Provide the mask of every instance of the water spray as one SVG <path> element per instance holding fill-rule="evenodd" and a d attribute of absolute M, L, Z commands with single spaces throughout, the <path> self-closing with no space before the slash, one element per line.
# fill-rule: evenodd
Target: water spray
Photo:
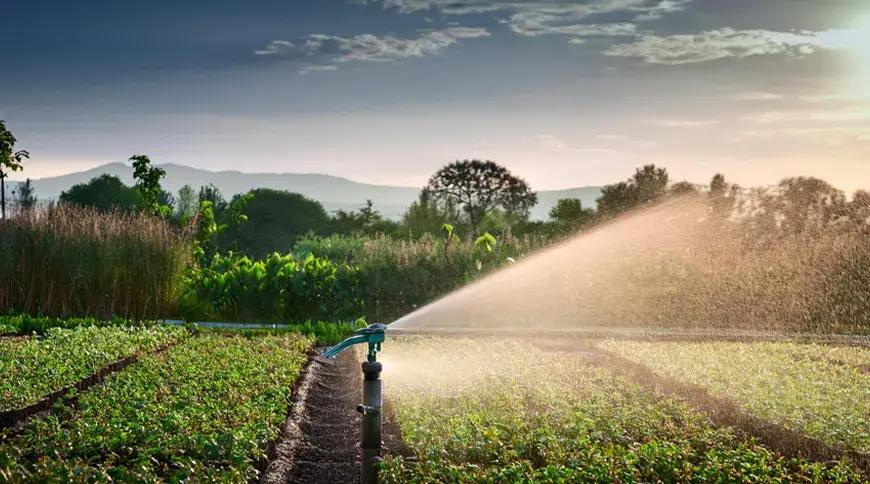
<path fill-rule="evenodd" d="M 357 406 L 357 410 L 362 416 L 361 450 L 362 448 L 361 479 L 362 484 L 376 484 L 378 480 L 377 471 L 377 464 L 380 457 L 382 441 L 382 392 L 380 376 L 382 369 L 382 364 L 377 361 L 377 355 L 385 338 L 386 325 L 377 323 L 356 331 L 354 335 L 323 352 L 323 356 L 327 358 L 334 357 L 354 345 L 368 343 L 367 359 L 362 364 L 362 371 L 364 376 L 363 387 L 363 403 Z"/>

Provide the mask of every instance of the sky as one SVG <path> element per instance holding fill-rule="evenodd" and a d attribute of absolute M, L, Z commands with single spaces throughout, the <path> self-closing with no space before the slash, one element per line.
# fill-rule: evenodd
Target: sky
<path fill-rule="evenodd" d="M 4 4 L 0 57 L 0 115 L 32 158 L 12 179 L 51 177 L 147 153 L 155 163 L 177 163 L 205 169 L 262 172 L 326 173 L 369 183 L 421 186 L 439 166 L 461 159 L 490 159 L 528 180 L 534 189 L 554 189 L 611 183 L 628 177 L 636 166 L 651 163 L 667 167 L 673 179 L 705 183 L 717 172 L 744 186 L 771 184 L 787 176 L 818 176 L 847 191 L 870 187 L 870 0 L 175 0 L 127 1 L 11 0 Z"/>

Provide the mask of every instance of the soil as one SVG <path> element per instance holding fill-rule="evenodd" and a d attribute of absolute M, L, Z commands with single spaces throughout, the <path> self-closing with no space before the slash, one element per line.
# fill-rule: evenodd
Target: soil
<path fill-rule="evenodd" d="M 7 343 L 22 343 L 27 341 L 31 339 L 31 335 L 0 335 L 0 342 Z"/>
<path fill-rule="evenodd" d="M 331 360 L 321 357 L 322 349 L 318 349 L 306 371 L 301 377 L 294 405 L 282 430 L 273 455 L 260 482 L 271 484 L 296 483 L 314 484 L 359 483 L 359 448 L 361 419 L 355 409 L 362 401 L 362 376 L 360 363 L 352 351 L 346 352 Z"/>

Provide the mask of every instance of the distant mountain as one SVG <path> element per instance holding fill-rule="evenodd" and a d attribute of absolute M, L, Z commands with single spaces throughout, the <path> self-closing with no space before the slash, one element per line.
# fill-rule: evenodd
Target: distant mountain
<path fill-rule="evenodd" d="M 418 196 L 421 188 L 366 184 L 335 176 L 318 174 L 266 173 L 244 173 L 236 171 L 209 171 L 176 164 L 158 165 L 166 171 L 166 176 L 161 183 L 163 188 L 176 194 L 182 186 L 189 184 L 196 189 L 210 183 L 218 187 L 227 199 L 238 193 L 243 193 L 255 188 L 268 188 L 286 190 L 303 194 L 322 203 L 327 211 L 360 209 L 368 199 L 372 200 L 374 207 L 386 217 L 397 220 Z M 118 162 L 104 165 L 89 170 L 59 176 L 32 180 L 37 196 L 42 200 L 55 199 L 65 190 L 76 184 L 83 183 L 104 174 L 117 176 L 128 185 L 133 185 L 132 166 Z M 600 195 L 600 187 L 581 187 L 564 190 L 538 192 L 539 202 L 531 214 L 534 219 L 547 219 L 549 211 L 559 198 L 580 198 L 585 206 L 594 207 L 596 198 Z M 14 181 L 7 189 L 7 196 L 14 188 Z"/>

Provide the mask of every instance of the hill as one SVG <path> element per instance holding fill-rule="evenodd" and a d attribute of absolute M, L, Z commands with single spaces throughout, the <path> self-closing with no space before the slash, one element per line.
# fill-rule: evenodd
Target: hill
<path fill-rule="evenodd" d="M 374 207 L 387 217 L 394 219 L 399 218 L 410 204 L 417 199 L 420 188 L 369 184 L 357 182 L 341 177 L 319 174 L 270 173 L 245 173 L 237 171 L 209 171 L 176 164 L 157 165 L 167 172 L 162 184 L 164 188 L 174 193 L 187 183 L 197 189 L 202 185 L 213 184 L 228 198 L 237 193 L 243 193 L 255 188 L 268 188 L 286 190 L 299 193 L 321 202 L 328 211 L 357 209 L 363 206 L 366 200 L 372 200 Z M 128 185 L 133 185 L 132 168 L 124 163 L 119 162 L 103 165 L 89 170 L 53 177 L 32 180 L 37 195 L 41 200 L 56 199 L 62 191 L 69 189 L 73 185 L 86 182 L 95 177 L 105 174 L 117 176 Z M 600 195 L 600 187 L 581 187 L 564 190 L 538 192 L 539 202 L 532 212 L 533 219 L 546 219 L 550 208 L 561 198 L 571 197 L 580 198 L 585 206 L 594 207 L 596 198 Z M 7 196 L 14 188 L 14 182 L 7 189 Z"/>

